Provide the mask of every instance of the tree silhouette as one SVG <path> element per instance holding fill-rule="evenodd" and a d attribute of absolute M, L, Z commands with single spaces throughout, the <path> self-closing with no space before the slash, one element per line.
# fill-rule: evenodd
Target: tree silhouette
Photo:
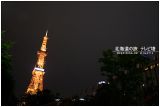
<path fill-rule="evenodd" d="M 108 81 L 110 82 L 108 89 L 111 88 L 108 95 L 112 94 L 111 95 L 109 100 L 112 100 L 109 102 L 114 102 L 109 104 L 111 105 L 143 105 L 143 93 L 142 84 L 144 83 L 143 76 L 144 78 L 143 72 L 145 67 L 149 64 L 150 60 L 150 59 L 143 56 L 139 54 L 123 54 L 119 55 L 112 52 L 112 50 L 108 50 L 103 52 L 103 58 L 100 58 L 99 61 L 102 65 L 101 67 L 101 71 L 102 75 L 106 76 Z M 120 100 L 120 102 L 115 99 L 119 98 Z M 116 96 L 115 94 L 116 92 Z"/>
<path fill-rule="evenodd" d="M 12 55 L 11 57 L 10 50 L 12 46 L 12 43 L 10 41 L 6 41 L 2 38 L 4 38 L 4 33 L 6 32 L 3 32 L 1 33 L 2 37 L 1 52 L 1 62 L 2 60 L 1 64 L 2 62 L 1 68 L 2 66 L 1 73 L 1 77 L 2 77 L 1 81 L 2 91 L 1 89 L 2 99 L 2 105 L 16 105 L 16 99 L 14 93 L 14 81 L 13 79 L 11 69 L 12 71 L 11 63 Z"/>
<path fill-rule="evenodd" d="M 54 101 L 55 95 L 54 97 L 54 93 L 53 95 L 50 90 L 46 89 L 42 90 L 44 91 L 39 91 L 35 94 L 31 95 L 32 94 L 26 94 L 22 96 L 19 100 L 18 106 L 19 105 L 32 106 L 36 106 L 47 105 L 53 101 Z"/>

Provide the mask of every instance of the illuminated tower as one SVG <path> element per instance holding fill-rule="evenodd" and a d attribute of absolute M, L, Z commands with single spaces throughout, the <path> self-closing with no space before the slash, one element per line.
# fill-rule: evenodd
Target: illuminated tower
<path fill-rule="evenodd" d="M 32 72 L 32 78 L 29 85 L 27 90 L 26 93 L 31 94 L 36 94 L 38 90 L 41 91 L 43 90 L 43 77 L 45 73 L 44 71 L 45 57 L 47 56 L 46 49 L 47 42 L 48 38 L 47 36 L 48 30 L 43 38 L 42 46 L 41 47 L 40 51 L 37 52 L 37 56 L 38 56 L 36 65 L 35 66 Z"/>

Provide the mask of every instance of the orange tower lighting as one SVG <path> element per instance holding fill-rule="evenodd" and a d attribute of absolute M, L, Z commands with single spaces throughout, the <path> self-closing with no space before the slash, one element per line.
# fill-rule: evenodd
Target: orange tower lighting
<path fill-rule="evenodd" d="M 45 73 L 44 71 L 45 57 L 47 56 L 46 49 L 46 48 L 48 37 L 47 38 L 48 31 L 46 31 L 46 33 L 44 37 L 43 36 L 43 40 L 42 45 L 40 51 L 37 52 L 37 56 L 38 56 L 36 65 L 35 66 L 33 71 L 32 72 L 32 77 L 29 85 L 26 92 L 28 94 L 32 94 L 30 95 L 38 93 L 36 92 L 38 91 L 43 91 L 43 77 Z"/>

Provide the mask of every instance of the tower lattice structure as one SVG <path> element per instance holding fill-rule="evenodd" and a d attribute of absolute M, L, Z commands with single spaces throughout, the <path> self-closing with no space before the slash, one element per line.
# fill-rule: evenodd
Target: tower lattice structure
<path fill-rule="evenodd" d="M 37 53 L 38 59 L 37 57 L 37 62 L 32 72 L 32 77 L 29 85 L 26 92 L 28 94 L 36 94 L 38 90 L 39 91 L 42 91 L 43 89 L 43 78 L 45 73 L 44 70 L 45 59 L 47 55 L 46 51 L 47 47 L 46 49 L 47 44 L 48 36 L 47 38 L 48 30 L 43 38 L 43 41 L 41 47 L 41 48 Z"/>

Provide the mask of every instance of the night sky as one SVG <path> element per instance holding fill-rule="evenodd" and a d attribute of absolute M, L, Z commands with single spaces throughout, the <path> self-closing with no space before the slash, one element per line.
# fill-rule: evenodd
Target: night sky
<path fill-rule="evenodd" d="M 31 73 L 36 63 L 37 57 L 36 53 L 40 49 L 43 36 L 48 28 L 48 36 L 49 38 L 47 47 L 48 53 L 46 61 L 44 83 L 44 87 L 53 91 L 54 92 L 60 92 L 61 95 L 68 96 L 78 94 L 83 90 L 88 89 L 93 86 L 95 86 L 97 81 L 105 79 L 100 75 L 100 65 L 97 60 L 102 56 L 102 51 L 106 49 L 113 49 L 114 51 L 115 46 L 155 46 L 158 50 L 159 38 L 159 30 L 158 26 L 159 20 L 159 2 L 106 2 L 108 1 L 100 2 L 58 2 L 54 1 L 48 2 L 3 2 L 2 0 L 1 5 L 1 30 L 6 31 L 5 35 L 6 35 L 5 39 L 13 41 L 14 43 L 12 50 L 13 59 L 12 61 L 13 69 L 12 74 L 15 80 L 15 92 L 17 96 L 23 95 L 26 90 L 31 78 Z"/>

